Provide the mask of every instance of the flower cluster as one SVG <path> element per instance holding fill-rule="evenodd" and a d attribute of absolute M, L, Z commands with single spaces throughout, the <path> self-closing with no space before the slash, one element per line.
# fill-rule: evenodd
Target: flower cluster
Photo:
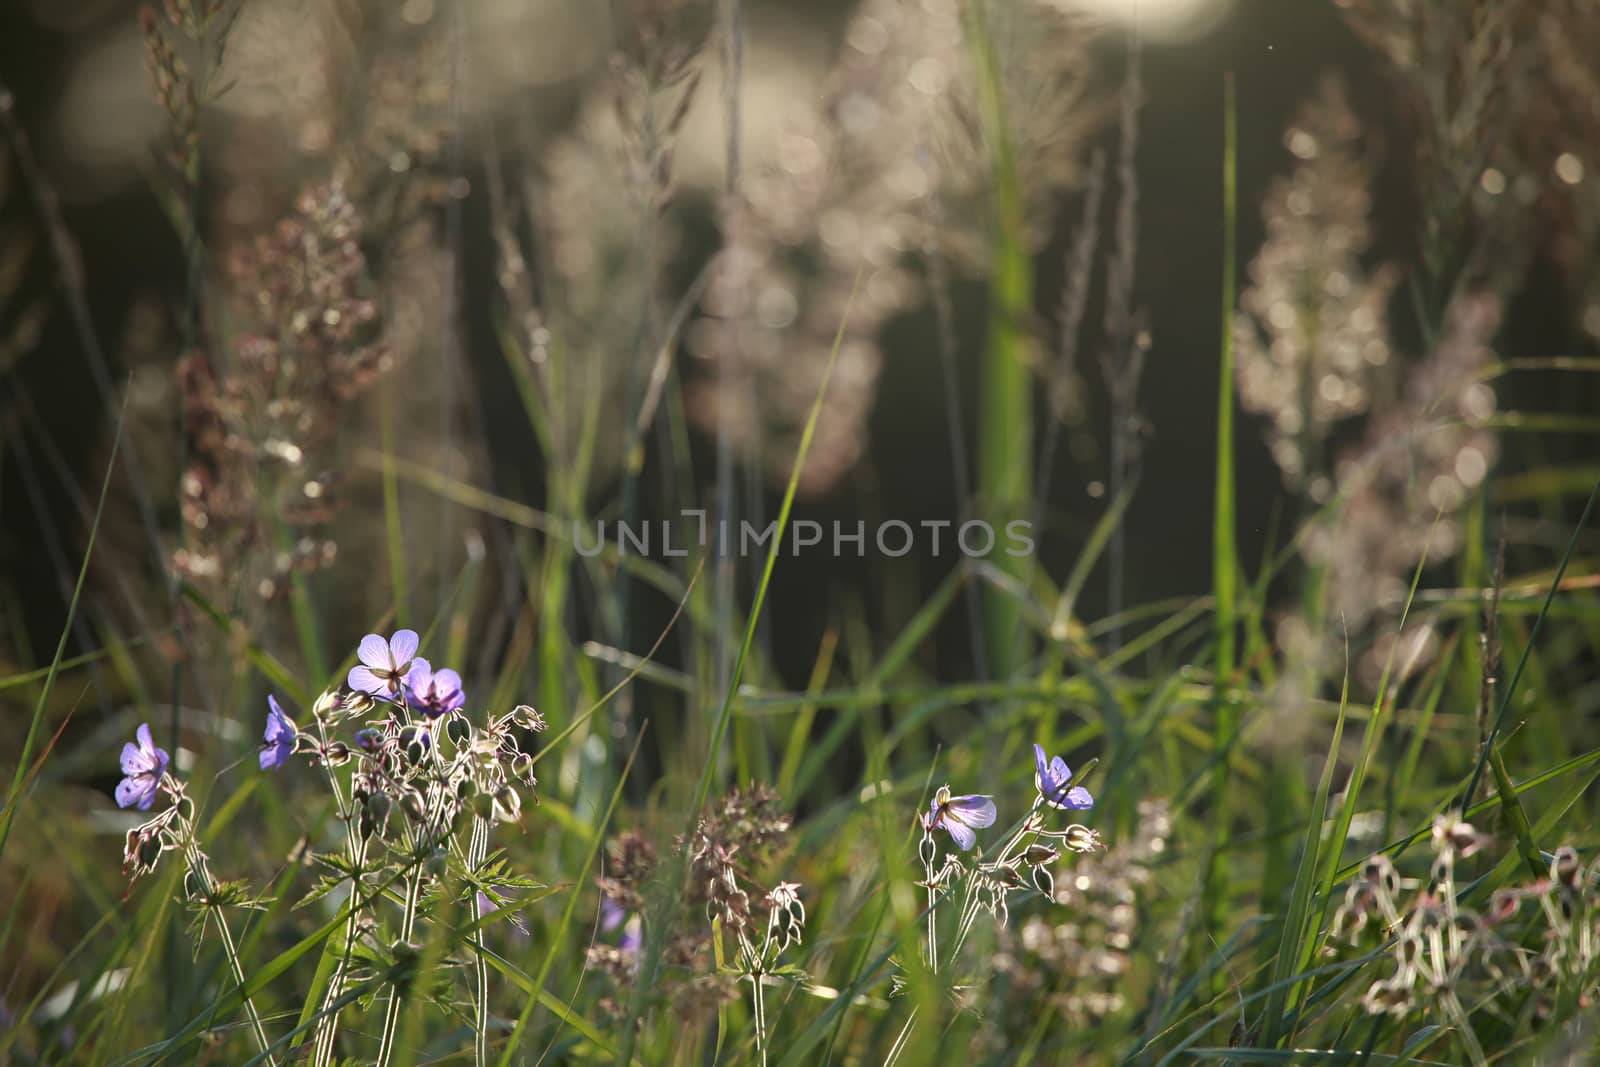
<path fill-rule="evenodd" d="M 920 815 L 919 857 L 925 873 L 922 884 L 928 895 L 928 962 L 933 971 L 953 960 L 966 940 L 979 913 L 986 910 L 1002 929 L 1008 922 L 1011 896 L 1031 886 L 1047 899 L 1055 897 L 1055 882 L 1051 867 L 1063 852 L 1086 853 L 1104 848 L 1097 832 L 1077 822 L 1058 829 L 1047 826 L 1049 811 L 1086 811 L 1093 807 L 1093 796 L 1076 782 L 1072 772 L 1062 757 L 1049 758 L 1041 745 L 1033 745 L 1035 798 L 1032 808 L 991 859 L 981 858 L 966 863 L 962 855 L 976 848 L 977 831 L 994 825 L 998 811 L 990 795 L 954 795 L 947 785 L 937 789 L 927 813 Z M 962 893 L 955 939 L 946 959 L 941 959 L 938 938 L 938 912 L 959 886 Z M 940 856 L 936 831 L 946 832 L 960 851 Z"/>
<path fill-rule="evenodd" d="M 514 921 L 505 893 L 539 884 L 510 874 L 488 847 L 490 830 L 498 824 L 521 821 L 523 793 L 534 795 L 533 759 L 520 735 L 544 729 L 543 717 L 525 705 L 481 722 L 468 715 L 460 676 L 419 657 L 419 635 L 404 628 L 387 637 L 367 635 L 342 689 L 323 692 L 300 725 L 270 694 L 258 766 L 277 772 L 299 754 L 324 772 L 346 832 L 344 854 L 314 856 L 328 872 L 306 900 L 344 889 L 351 900 L 345 938 L 352 946 L 365 941 L 364 959 L 393 959 L 396 990 L 385 1018 L 378 1063 L 392 1055 L 400 1000 L 398 988 L 427 889 L 430 915 L 451 892 L 480 921 L 491 914 Z M 184 849 L 190 867 L 185 891 L 197 906 L 254 905 L 234 887 L 217 885 L 194 838 L 193 807 L 170 768 L 169 753 L 155 745 L 148 724 L 138 727 L 136 742 L 124 746 L 117 804 L 148 811 L 161 794 L 174 803 L 128 833 L 124 861 L 134 876 L 152 871 L 164 852 Z M 402 886 L 403 917 L 394 940 L 379 939 L 376 910 L 392 886 Z M 311 1060 L 319 1067 L 334 1061 L 337 1008 L 319 1020 Z M 358 956 L 346 954 L 335 968 L 323 1005 L 334 1006 L 355 976 Z M 478 980 L 478 1030 L 486 1027 L 485 969 Z M 265 1047 L 264 1031 L 250 1008 L 260 1042 Z"/>
<path fill-rule="evenodd" d="M 1275 182 L 1263 204 L 1267 238 L 1250 266 L 1251 283 L 1241 296 L 1241 314 L 1235 322 L 1236 365 L 1241 405 L 1270 419 L 1269 445 L 1287 484 L 1325 502 L 1332 489 L 1323 466 L 1326 439 L 1337 421 L 1362 414 L 1370 406 L 1376 376 L 1390 359 L 1386 307 L 1399 279 L 1391 269 L 1368 275 L 1361 261 L 1371 241 L 1369 173 L 1361 154 L 1361 127 L 1346 105 L 1341 84 L 1331 78 L 1285 134 L 1284 143 L 1297 161 L 1291 177 Z"/>

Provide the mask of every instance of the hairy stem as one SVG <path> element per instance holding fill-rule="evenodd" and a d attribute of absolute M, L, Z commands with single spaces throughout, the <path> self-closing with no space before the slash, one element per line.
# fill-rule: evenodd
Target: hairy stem
<path fill-rule="evenodd" d="M 489 1058 L 488 1043 L 488 963 L 480 947 L 474 951 L 474 1002 L 473 1006 L 474 1060 L 476 1067 L 487 1067 Z M 468 853 L 468 866 L 475 874 L 487 859 L 489 828 L 488 821 L 480 817 L 474 817 Z M 475 925 L 483 918 L 483 908 L 479 893 L 474 889 L 470 901 L 471 915 Z M 481 946 L 482 931 L 480 927 L 477 934 L 478 942 Z"/>
<path fill-rule="evenodd" d="M 206 908 L 220 935 L 233 978 L 238 985 L 245 1012 L 258 1048 L 270 1067 L 276 1067 L 276 1060 L 270 1053 L 270 1045 L 261 1018 L 252 999 L 245 990 L 247 980 L 237 948 L 219 905 L 214 902 L 216 887 L 202 854 L 192 840 L 184 847 L 190 873 L 204 896 Z"/>
<path fill-rule="evenodd" d="M 356 814 L 352 806 L 347 805 L 340 785 L 331 765 L 322 760 L 341 821 L 345 827 L 347 853 L 351 866 L 351 906 L 345 928 L 345 942 L 320 1008 L 323 1013 L 318 1021 L 313 1050 L 313 1067 L 326 1067 L 332 1060 L 340 1013 L 333 1007 L 342 993 L 359 927 L 359 909 L 353 905 L 360 895 L 361 866 L 364 861 L 365 846 L 355 822 Z M 326 730 L 319 718 L 316 723 L 319 736 L 326 747 Z"/>
<path fill-rule="evenodd" d="M 398 983 L 393 983 L 384 1019 L 379 1051 L 374 1067 L 389 1067 L 393 1059 L 399 1027 L 400 1014 L 404 997 Z M 409 942 L 413 935 L 422 881 L 421 869 L 414 871 L 407 876 L 405 890 L 405 902 L 400 937 L 402 943 Z"/>

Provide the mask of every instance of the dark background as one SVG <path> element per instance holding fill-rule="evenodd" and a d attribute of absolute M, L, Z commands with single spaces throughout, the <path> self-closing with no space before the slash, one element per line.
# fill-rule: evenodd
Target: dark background
<path fill-rule="evenodd" d="M 1141 238 L 1136 292 L 1154 338 L 1140 397 L 1148 425 L 1138 494 L 1127 516 L 1129 604 L 1210 589 L 1212 479 L 1220 322 L 1223 84 L 1230 71 L 1238 84 L 1239 282 L 1262 234 L 1258 205 L 1270 179 L 1288 166 L 1281 133 L 1326 70 L 1342 72 L 1354 109 L 1380 143 L 1374 258 L 1405 260 L 1413 251 L 1416 213 L 1407 151 L 1408 123 L 1378 61 L 1323 0 L 1240 0 L 1221 22 L 1192 40 L 1144 45 L 1145 101 L 1139 150 Z M 889 323 L 883 334 L 885 358 L 866 460 L 830 494 L 803 502 L 795 517 L 819 520 L 950 518 L 957 510 L 948 428 L 930 315 L 925 307 Z M 81 255 L 93 325 L 114 362 L 134 301 L 154 289 L 174 299 L 185 287 L 181 249 L 148 184 L 134 180 L 101 197 L 68 199 L 61 207 Z M 92 496 L 100 477 L 109 429 L 73 329 L 54 293 L 49 257 L 40 249 L 21 295 L 53 299 L 41 342 L 4 388 L 4 418 L 21 420 L 24 396 L 49 431 L 65 470 Z M 17 454 L 8 449 L 0 475 L 4 521 L 0 561 L 21 604 L 29 643 L 36 650 L 52 648 L 64 608 L 60 576 L 47 562 L 53 540 L 76 565 L 84 529 L 47 457 L 32 456 L 49 506 L 42 516 L 22 491 Z M 1064 576 L 1106 502 L 1087 493 L 1089 482 L 1105 479 L 1105 415 L 1095 362 L 1097 324 L 1092 304 L 1088 334 L 1078 349 L 1090 406 L 1084 427 L 1061 438 L 1041 549 L 1049 573 Z M 848 589 L 872 599 L 880 562 L 811 553 L 783 561 L 775 575 L 771 634 L 789 682 L 802 683 L 821 626 L 839 613 Z M 48 142 L 50 111 L 69 74 L 78 35 L 42 27 L 20 0 L 0 4 L 0 78 L 15 94 L 17 115 L 35 141 Z M 492 485 L 507 496 L 537 500 L 540 481 L 524 416 L 508 395 L 486 316 L 468 320 L 470 364 L 488 424 L 480 428 L 493 444 Z M 1564 288 L 1548 266 L 1537 262 L 1526 289 L 1508 310 L 1501 355 L 1572 354 L 1578 345 Z M 1273 519 L 1285 503 L 1257 421 L 1243 412 L 1237 435 L 1240 551 L 1248 571 L 1262 558 Z M 1553 376 L 1519 375 L 1497 384 L 1502 409 L 1591 412 L 1600 406 L 1592 384 Z M 960 339 L 967 436 L 973 433 L 984 293 L 981 281 L 963 281 L 953 294 Z M 485 204 L 474 194 L 464 208 L 466 291 L 489 283 L 493 268 Z M 1059 299 L 1068 224 L 1037 260 L 1037 311 L 1049 322 Z M 969 673 L 963 623 L 944 634 L 941 674 Z M 16 186 L 4 209 L 6 220 L 27 227 L 36 205 Z M 1539 441 L 1547 461 L 1593 451 L 1593 441 Z M 85 24 L 135 17 L 135 5 L 108 2 L 86 16 Z M 1104 611 L 1104 580 L 1095 580 L 1080 610 L 1090 619 Z M 951 564 L 949 559 L 921 561 L 917 581 L 930 587 Z M 1114 34 L 1102 57 L 1112 90 L 1121 68 Z M 817 17 L 839 24 L 850 4 L 816 5 Z M 1415 358 L 1404 315 L 1394 316 L 1397 340 Z M 700 442 L 704 485 L 712 479 L 710 442 Z M 1508 442 L 1500 467 L 1517 462 L 1518 442 Z M 642 619 L 665 613 L 666 605 L 644 605 Z M 779 494 L 774 488 L 762 506 L 774 515 Z M 1114 122 L 1099 136 L 1114 149 Z M 1063 206 L 1062 220 L 1076 218 L 1076 202 Z"/>

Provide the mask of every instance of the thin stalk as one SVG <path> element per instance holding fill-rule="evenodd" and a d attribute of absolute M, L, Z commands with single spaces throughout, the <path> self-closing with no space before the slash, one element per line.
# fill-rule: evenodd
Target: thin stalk
<path fill-rule="evenodd" d="M 1223 926 L 1228 894 L 1225 849 L 1228 840 L 1231 780 L 1229 754 L 1238 729 L 1239 710 L 1227 692 L 1235 671 L 1237 567 L 1235 525 L 1233 417 L 1233 313 L 1235 300 L 1236 124 L 1234 81 L 1230 72 L 1225 81 L 1223 185 L 1223 222 L 1224 228 L 1217 442 L 1216 446 L 1213 530 L 1213 585 L 1215 600 L 1215 727 L 1211 817 L 1215 830 L 1206 877 L 1206 899 L 1211 902 L 1204 927 L 1208 934 L 1216 936 Z"/>
<path fill-rule="evenodd" d="M 276 1061 L 270 1054 L 271 1043 L 268 1039 L 261 1019 L 252 998 L 245 992 L 247 981 L 237 947 L 219 905 L 213 902 L 216 888 L 203 856 L 191 838 L 185 845 L 185 855 L 190 871 L 205 897 L 208 909 L 220 935 L 232 975 L 240 990 L 243 1007 L 259 1050 L 266 1058 L 267 1063 L 276 1066 Z"/>
<path fill-rule="evenodd" d="M 403 997 L 397 984 L 391 984 L 391 992 L 386 1011 L 375 1067 L 390 1067 L 395 1052 Z M 413 870 L 406 878 L 406 891 L 400 938 L 401 943 L 408 943 L 413 936 L 422 880 L 422 872 L 419 868 Z"/>
<path fill-rule="evenodd" d="M 359 897 L 361 866 L 364 861 L 365 844 L 359 833 L 353 809 L 347 805 L 337 777 L 328 761 L 321 760 L 334 796 L 339 816 L 345 827 L 347 854 L 351 864 L 351 908 L 346 922 L 344 948 L 330 980 L 322 1005 L 323 1014 L 317 1024 L 313 1054 L 313 1067 L 326 1067 L 331 1064 L 340 1013 L 332 1008 L 342 994 L 359 925 L 359 910 L 353 905 Z M 323 745 L 327 745 L 326 730 L 320 719 L 316 719 L 317 730 Z"/>
<path fill-rule="evenodd" d="M 487 1067 L 489 1059 L 488 1042 L 488 962 L 482 951 L 474 951 L 474 1062 L 477 1067 Z M 489 823 L 485 818 L 474 817 L 468 853 L 469 868 L 476 874 L 487 858 L 489 833 Z M 480 930 L 478 937 L 482 937 L 481 927 L 477 925 L 483 917 L 482 901 L 478 892 L 471 893 L 470 909 L 475 928 Z"/>

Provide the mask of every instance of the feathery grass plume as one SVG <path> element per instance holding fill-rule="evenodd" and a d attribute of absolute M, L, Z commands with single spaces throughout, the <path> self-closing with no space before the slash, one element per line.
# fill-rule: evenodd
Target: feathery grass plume
<path fill-rule="evenodd" d="M 1537 123 L 1547 104 L 1535 23 L 1544 4 L 1539 0 L 1336 0 L 1352 27 L 1388 60 L 1414 153 L 1421 225 L 1421 291 L 1425 327 L 1437 329 L 1455 293 L 1464 286 L 1501 294 L 1521 277 L 1531 257 L 1531 242 L 1526 240 L 1531 206 L 1547 171 L 1520 152 L 1517 142 L 1526 126 Z"/>
<path fill-rule="evenodd" d="M 1297 161 L 1292 176 L 1274 181 L 1262 206 L 1268 236 L 1249 267 L 1251 283 L 1240 297 L 1242 313 L 1235 321 L 1236 376 L 1242 405 L 1270 420 L 1267 442 L 1287 486 L 1323 503 L 1333 488 L 1325 466 L 1327 436 L 1340 421 L 1366 412 L 1390 357 L 1387 308 L 1399 275 L 1387 266 L 1369 274 L 1361 261 L 1371 244 L 1369 174 L 1359 122 L 1347 107 L 1341 82 L 1329 76 L 1286 133 L 1283 142 Z"/>
<path fill-rule="evenodd" d="M 683 122 L 697 95 L 713 5 L 707 0 L 638 0 L 615 6 L 614 41 L 605 72 L 589 90 L 570 129 L 543 150 L 543 178 L 529 205 L 547 242 L 548 298 L 538 302 L 522 280 L 527 271 L 503 202 L 497 224 L 503 286 L 545 396 L 552 446 L 558 458 L 575 456 L 586 429 L 575 412 L 617 409 L 629 413 L 595 439 L 594 471 L 601 477 L 618 467 L 650 374 L 650 360 L 664 340 L 663 281 L 677 242 L 678 226 L 670 210 L 678 194 L 672 164 Z"/>
<path fill-rule="evenodd" d="M 691 415 L 710 432 L 728 419 L 741 452 L 760 455 L 772 477 L 787 474 L 858 267 L 865 267 L 801 485 L 808 492 L 824 491 L 852 467 L 861 455 L 881 362 L 876 337 L 885 320 L 915 304 L 919 287 L 906 262 L 934 240 L 949 261 L 964 272 L 981 272 L 987 257 L 988 184 L 973 74 L 964 48 L 960 7 L 954 0 L 866 0 L 847 24 L 840 53 L 817 103 L 807 99 L 771 119 L 783 127 L 774 157 L 753 160 L 743 179 L 742 200 L 730 213 L 724 245 L 689 340 L 692 353 L 713 365 L 726 356 L 736 365 L 726 378 L 691 383 Z M 1039 4 L 995 5 L 994 27 L 1027 204 L 1031 239 L 1041 244 L 1051 228 L 1054 194 L 1077 178 L 1091 116 L 1082 105 L 1087 35 L 1080 20 Z"/>
<path fill-rule="evenodd" d="M 308 188 L 298 199 L 294 212 L 235 256 L 232 267 L 239 327 L 231 346 L 231 359 L 219 368 L 209 353 L 197 349 L 180 360 L 178 375 L 192 460 L 182 478 L 182 513 L 190 538 L 173 556 L 178 571 L 205 588 L 234 588 L 269 601 L 285 591 L 288 574 L 331 563 L 337 547 L 320 533 L 336 506 L 339 475 L 331 446 L 348 405 L 391 365 L 379 334 L 378 311 L 360 244 L 360 219 L 339 183 Z M 275 522 L 293 537 L 284 545 Z"/>
<path fill-rule="evenodd" d="M 1405 599 L 1409 575 L 1424 556 L 1432 563 L 1451 558 L 1463 547 L 1459 513 L 1486 478 L 1498 454 L 1498 440 L 1487 424 L 1495 409 L 1495 396 L 1483 373 L 1493 360 L 1491 345 L 1500 321 L 1500 302 L 1488 295 L 1470 295 L 1458 300 L 1448 313 L 1444 329 L 1432 354 L 1411 369 L 1400 401 L 1373 414 L 1363 442 L 1338 461 L 1333 475 L 1338 503 L 1330 520 L 1316 523 L 1303 547 L 1307 559 L 1326 570 L 1326 618 L 1343 621 L 1351 634 L 1361 631 L 1369 622 L 1392 615 Z M 1396 662 L 1401 668 L 1421 662 L 1433 634 L 1427 625 L 1419 625 L 1410 636 L 1411 649 Z M 1363 680 L 1370 682 L 1385 660 L 1390 635 L 1382 639 L 1364 663 Z"/>
<path fill-rule="evenodd" d="M 1600 48 L 1600 9 L 1591 4 L 1569 2 L 1550 5 L 1538 15 L 1537 46 L 1543 61 L 1540 69 L 1546 79 L 1541 101 L 1545 106 L 1534 116 L 1543 120 L 1518 129 L 1537 142 L 1526 151 L 1534 165 L 1546 168 L 1548 197 L 1545 207 L 1554 257 L 1566 271 L 1579 297 L 1578 317 L 1583 329 L 1591 338 L 1600 339 L 1600 264 L 1592 252 L 1600 241 L 1600 152 L 1594 147 L 1600 143 L 1600 73 L 1592 59 Z"/>

